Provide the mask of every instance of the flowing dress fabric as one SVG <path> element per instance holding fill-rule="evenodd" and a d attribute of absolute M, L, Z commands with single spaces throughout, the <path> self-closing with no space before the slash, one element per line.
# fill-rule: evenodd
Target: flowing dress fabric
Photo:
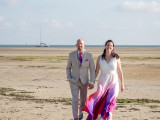
<path fill-rule="evenodd" d="M 87 99 L 85 107 L 83 108 L 83 112 L 84 111 L 88 112 L 88 116 L 86 120 L 96 120 L 99 114 L 101 114 L 101 117 L 104 119 L 106 119 L 108 114 L 106 113 L 110 112 L 113 114 L 116 104 L 117 96 L 118 98 L 119 89 L 119 85 L 117 71 L 117 62 L 116 58 L 113 58 L 107 63 L 105 59 L 102 59 L 102 57 L 100 57 L 100 66 L 101 74 L 98 81 L 97 87 L 97 91 L 89 96 Z"/>

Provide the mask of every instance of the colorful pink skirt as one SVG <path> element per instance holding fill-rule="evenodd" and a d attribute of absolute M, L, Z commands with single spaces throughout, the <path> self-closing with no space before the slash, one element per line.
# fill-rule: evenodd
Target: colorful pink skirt
<path fill-rule="evenodd" d="M 118 95 L 119 91 L 119 85 L 117 73 L 112 73 L 108 74 L 101 74 L 99 78 L 97 87 L 97 91 L 89 96 L 87 99 L 85 107 L 82 110 L 87 112 L 88 114 L 88 116 L 86 120 L 96 120 L 99 114 L 101 114 L 101 116 L 104 120 L 105 119 L 108 117 L 108 112 L 111 112 L 113 114 L 115 108 Z"/>

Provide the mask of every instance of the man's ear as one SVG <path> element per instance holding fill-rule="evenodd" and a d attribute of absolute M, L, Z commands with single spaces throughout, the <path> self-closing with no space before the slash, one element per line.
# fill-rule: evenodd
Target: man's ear
<path fill-rule="evenodd" d="M 84 48 L 86 46 L 85 42 L 84 44 Z"/>

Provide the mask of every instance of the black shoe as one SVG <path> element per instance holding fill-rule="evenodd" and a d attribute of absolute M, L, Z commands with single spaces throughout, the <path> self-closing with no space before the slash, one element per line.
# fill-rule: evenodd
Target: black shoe
<path fill-rule="evenodd" d="M 79 114 L 79 119 L 77 120 L 82 120 L 83 118 L 83 112 L 80 116 Z"/>

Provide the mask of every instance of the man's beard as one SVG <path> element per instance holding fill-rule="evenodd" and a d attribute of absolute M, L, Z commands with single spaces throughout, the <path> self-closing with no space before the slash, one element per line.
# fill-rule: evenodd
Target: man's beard
<path fill-rule="evenodd" d="M 82 47 L 78 47 L 78 50 L 82 50 L 83 48 Z"/>

